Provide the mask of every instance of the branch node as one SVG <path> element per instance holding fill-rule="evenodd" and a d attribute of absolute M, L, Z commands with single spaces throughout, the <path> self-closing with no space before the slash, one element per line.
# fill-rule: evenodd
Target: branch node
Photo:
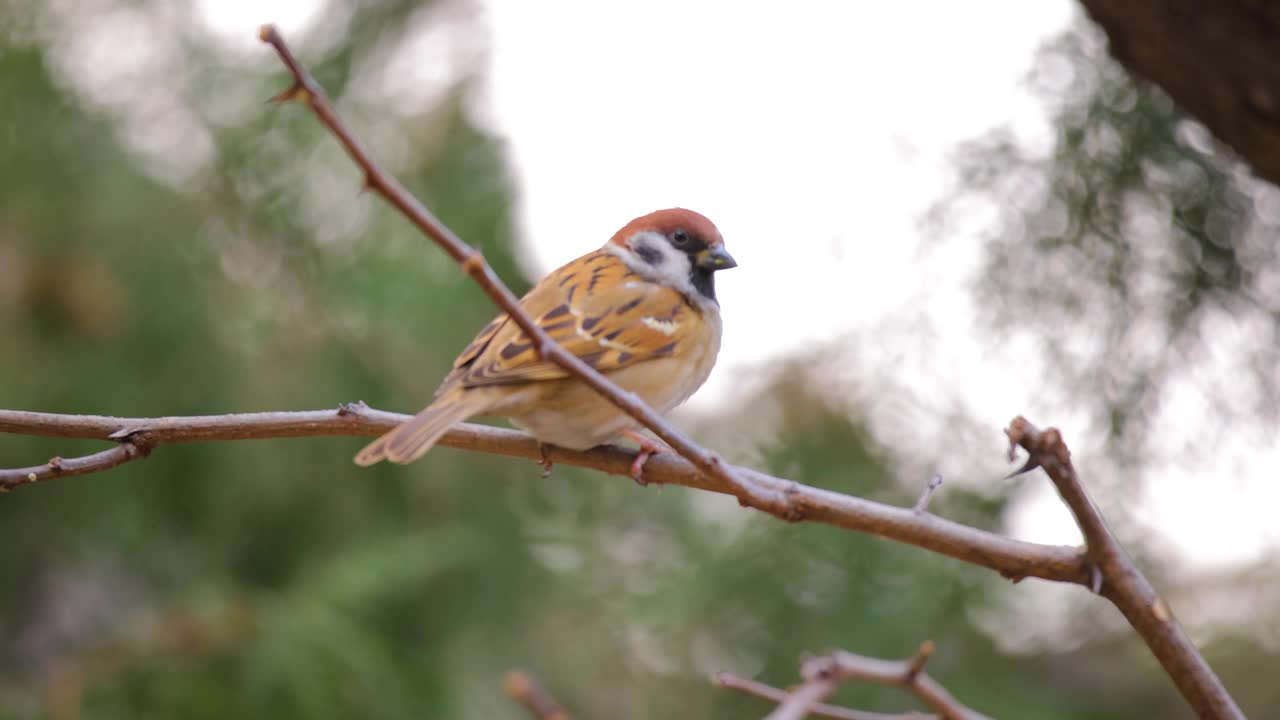
<path fill-rule="evenodd" d="M 1027 576 L 1025 574 L 1013 572 L 1011 571 L 1001 570 L 1000 575 L 1014 584 L 1017 584 L 1024 580 Z"/>
<path fill-rule="evenodd" d="M 803 521 L 806 517 L 806 510 L 802 502 L 797 502 L 797 498 L 804 498 L 797 483 L 792 481 L 784 488 L 780 494 L 778 517 L 788 522 L 793 523 Z"/>
<path fill-rule="evenodd" d="M 1157 596 L 1151 606 L 1152 613 L 1155 618 L 1162 623 L 1169 623 L 1172 619 L 1172 613 L 1170 608 L 1163 598 Z"/>
<path fill-rule="evenodd" d="M 933 641 L 924 641 L 914 656 L 907 660 L 886 660 L 858 655 L 838 649 L 822 656 L 806 658 L 799 669 L 804 683 L 786 690 L 721 672 L 714 678 L 721 686 L 768 700 L 777 704 L 777 708 L 768 716 L 768 720 L 798 720 L 811 715 L 842 720 L 884 720 L 922 717 L 974 720 L 991 720 L 985 716 L 965 706 L 936 681 L 924 672 L 924 666 L 936 649 Z M 928 716 L 911 713 L 900 715 L 867 712 L 823 704 L 824 700 L 834 692 L 841 682 L 859 681 L 896 686 L 912 694 L 937 714 Z"/>
<path fill-rule="evenodd" d="M 346 416 L 361 416 L 370 407 L 362 400 L 357 400 L 352 402 L 342 403 L 337 407 L 336 414 L 341 417 Z"/>
<path fill-rule="evenodd" d="M 837 675 L 837 662 L 830 654 L 808 658 L 802 662 L 800 671 L 801 677 L 807 681 L 831 679 Z"/>
<path fill-rule="evenodd" d="M 461 262 L 462 270 L 471 277 L 478 277 L 483 275 L 486 266 L 485 261 L 481 252 L 473 249 L 465 255 Z"/>

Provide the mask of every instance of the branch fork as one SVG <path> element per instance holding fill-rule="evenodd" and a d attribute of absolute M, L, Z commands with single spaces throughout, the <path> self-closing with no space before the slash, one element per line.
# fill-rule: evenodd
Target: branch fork
<path fill-rule="evenodd" d="M 905 720 L 909 718 L 943 718 L 947 720 L 991 720 L 986 716 L 963 705 L 923 670 L 935 650 L 933 641 L 925 641 L 909 659 L 893 661 L 864 656 L 840 650 L 805 660 L 801 666 L 802 684 L 788 691 L 726 673 L 717 674 L 716 681 L 721 686 L 775 702 L 777 706 L 765 720 L 800 720 L 811 715 L 839 720 Z M 859 681 L 900 687 L 914 695 L 936 714 L 926 715 L 917 713 L 889 714 L 839 707 L 824 702 L 843 682 Z"/>

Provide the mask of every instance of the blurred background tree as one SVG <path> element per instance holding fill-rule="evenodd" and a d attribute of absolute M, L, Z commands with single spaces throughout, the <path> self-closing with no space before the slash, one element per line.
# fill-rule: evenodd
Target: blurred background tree
<path fill-rule="evenodd" d="M 829 527 L 790 526 L 738 510 L 733 501 L 674 489 L 661 491 L 563 467 L 544 482 L 533 465 L 440 450 L 411 474 L 349 464 L 359 440 L 320 439 L 168 448 L 146 462 L 5 496 L 0 511 L 0 717 L 522 717 L 500 691 L 504 670 L 530 667 L 581 717 L 744 717 L 764 714 L 761 702 L 714 689 L 706 679 L 720 669 L 787 683 L 802 652 L 841 644 L 865 654 L 907 655 L 926 637 L 942 648 L 929 667 L 963 701 L 996 717 L 1120 718 L 1186 715 L 1166 678 L 1124 630 L 1089 617 L 1070 642 L 1029 648 L 1014 642 L 1003 611 L 1010 586 L 988 572 Z M 282 86 L 278 65 L 213 37 L 197 14 L 177 3 L 98 1 L 0 4 L 0 406 L 52 411 L 152 415 L 325 407 L 357 398 L 401 410 L 427 397 L 455 353 L 494 312 L 468 280 L 385 206 L 357 194 L 358 173 L 307 113 L 262 104 Z M 1018 191 L 1021 235 L 1004 230 L 989 243 L 990 288 L 1004 309 L 994 325 L 1061 323 L 1045 347 L 1070 365 L 1073 389 L 1102 384 L 1101 406 L 1118 439 L 1131 437 L 1176 363 L 1144 352 L 1150 331 L 1178 353 L 1195 354 L 1203 322 L 1238 307 L 1275 312 L 1258 267 L 1276 268 L 1260 214 L 1241 207 L 1256 189 L 1157 93 L 1138 86 L 1071 35 L 1044 62 L 1070 75 L 1059 119 L 1063 132 L 1051 158 L 1028 159 L 1007 143 L 962 167 L 974 192 Z M 383 73 L 442 19 L 433 3 L 329 1 L 325 23 L 294 43 L 376 155 L 522 291 L 510 213 L 514 192 L 499 140 L 478 128 L 470 100 L 487 50 L 479 33 L 449 61 L 463 68 L 436 92 L 412 102 Z M 918 488 L 886 483 L 900 458 L 865 431 L 860 405 L 838 405 L 820 370 L 798 363 L 763 369 L 763 389 L 700 421 L 700 435 L 761 467 L 816 485 L 904 504 Z M 1246 709 L 1265 715 L 1280 699 L 1264 671 L 1280 627 L 1235 628 L 1211 636 L 1210 656 Z M 1004 502 L 950 486 L 932 505 L 940 514 L 998 529 Z M 64 441 L 0 437 L 0 466 L 92 449 Z M 907 704 L 897 690 L 847 687 L 836 700 L 891 711 Z M 1086 312 L 1101 330 L 1091 352 L 1071 352 L 1070 321 Z M 1173 247 L 1162 253 L 1130 241 L 1131 207 L 1148 208 L 1145 233 Z M 1279 607 L 1274 582 L 1251 595 L 1252 611 Z M 1068 253 L 1071 281 L 1048 298 L 1038 292 L 1060 276 Z M 1268 351 L 1257 342 L 1257 387 L 1267 387 Z M 1184 597 L 1205 597 L 1217 584 L 1182 587 Z"/>
<path fill-rule="evenodd" d="M 1221 373 L 1218 377 L 1196 378 L 1196 391 L 1210 417 L 1254 419 L 1263 434 L 1276 430 L 1280 384 L 1275 351 L 1280 339 L 1280 250 L 1275 241 L 1280 225 L 1280 190 L 1251 176 L 1246 163 L 1215 143 L 1204 128 L 1184 115 L 1158 88 L 1134 82 L 1122 68 L 1106 59 L 1100 32 L 1086 27 L 1045 48 L 1031 82 L 1050 105 L 1058 135 L 1047 154 L 1028 149 L 1003 131 L 975 141 L 959 152 L 957 192 L 938 207 L 934 219 L 950 219 L 975 198 L 1000 209 L 986 236 L 983 271 L 975 288 L 992 330 L 1006 334 L 1033 329 L 1057 383 L 1053 389 L 1092 409 L 1109 436 L 1112 458 L 1148 459 L 1152 417 L 1163 409 L 1168 395 L 1197 373 Z M 1206 451 L 1222 438 L 1207 426 L 1200 437 Z M 1222 331 L 1223 325 L 1236 326 L 1238 337 Z"/>

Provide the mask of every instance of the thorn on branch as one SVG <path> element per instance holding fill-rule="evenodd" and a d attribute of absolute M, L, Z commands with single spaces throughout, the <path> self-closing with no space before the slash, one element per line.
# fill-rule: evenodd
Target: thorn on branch
<path fill-rule="evenodd" d="M 312 94 L 301 84 L 295 83 L 287 89 L 268 99 L 267 103 L 274 104 L 286 104 L 292 102 L 298 102 L 304 104 L 310 104 Z"/>
<path fill-rule="evenodd" d="M 932 497 L 943 482 L 943 477 L 939 474 L 934 474 L 930 479 L 912 509 L 918 513 L 926 512 L 929 503 Z"/>
<path fill-rule="evenodd" d="M 1071 461 L 1070 451 L 1063 439 L 1061 432 L 1055 427 L 1040 431 L 1022 416 L 1017 416 L 1010 423 L 1005 432 L 1009 442 L 1008 455 L 1010 462 L 1015 459 L 1017 447 L 1021 446 L 1029 455 L 1026 466 L 1009 476 L 1011 477 L 1041 466 L 1043 457 L 1050 457 L 1065 466 L 1069 466 Z"/>
<path fill-rule="evenodd" d="M 125 427 L 117 430 L 111 433 L 107 436 L 107 439 L 121 441 L 128 441 L 132 436 L 141 431 L 138 429 Z"/>

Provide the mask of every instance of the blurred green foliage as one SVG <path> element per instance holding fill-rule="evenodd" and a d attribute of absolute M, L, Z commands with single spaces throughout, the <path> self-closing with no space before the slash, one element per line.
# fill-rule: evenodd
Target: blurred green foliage
<path fill-rule="evenodd" d="M 1050 107 L 1055 135 L 1045 151 L 1001 130 L 971 143 L 959 152 L 956 192 L 937 207 L 933 219 L 952 223 L 974 198 L 991 204 L 998 216 L 985 235 L 984 267 L 974 290 L 987 315 L 987 326 L 1000 335 L 1031 331 L 1061 393 L 1090 412 L 1109 437 L 1108 451 L 1116 461 L 1134 463 L 1149 457 L 1152 424 L 1178 383 L 1192 381 L 1219 429 L 1253 425 L 1262 437 L 1273 438 L 1280 418 L 1280 375 L 1276 371 L 1280 332 L 1280 244 L 1280 189 L 1252 177 L 1246 164 L 1216 143 L 1203 127 L 1186 117 L 1159 88 L 1136 82 L 1106 54 L 1100 30 L 1081 26 L 1043 49 L 1030 83 Z M 1214 430 L 1206 426 L 1202 437 L 1212 438 Z"/>
<path fill-rule="evenodd" d="M 1077 718 L 1175 717 L 1184 712 L 1160 671 L 1131 642 L 1076 651 L 1080 657 L 1006 654 L 975 622 L 1010 586 L 992 574 L 893 543 L 821 526 L 787 525 L 738 509 L 731 500 L 673 489 L 647 488 L 564 467 L 544 481 L 533 464 L 439 450 L 412 468 L 357 469 L 350 461 L 359 439 L 321 439 L 174 446 L 106 474 L 48 483 L 3 497 L 0 508 L 0 718 L 518 718 L 522 712 L 501 695 L 501 677 L 513 666 L 533 670 L 581 718 L 737 718 L 764 715 L 765 704 L 712 687 L 710 673 L 724 669 L 784 685 L 794 680 L 800 654 L 839 645 L 864 654 L 906 656 L 926 637 L 941 647 L 929 669 L 964 701 L 996 717 Z M 0 406 L 48 411 L 148 415 L 326 407 L 356 399 L 406 411 L 426 398 L 456 351 L 494 312 L 480 293 L 397 215 L 357 191 L 359 176 L 305 110 L 263 105 L 285 78 L 265 48 L 249 56 L 202 33 L 197 18 L 158 3 L 102 1 L 86 6 L 0 3 L 0 98 Z M 334 3 L 328 33 L 293 39 L 359 133 L 461 236 L 482 247 L 503 278 L 524 289 L 512 253 L 511 190 L 498 142 L 468 122 L 466 80 L 443 90 L 428 111 L 397 115 L 359 92 L 361 59 L 421 29 L 414 3 Z M 759 453 L 767 467 L 800 481 L 898 503 L 911 502 L 858 422 L 827 402 L 798 370 L 715 423 L 722 432 L 767 406 L 782 409 Z M 114 73 L 78 57 L 89 35 L 120 49 L 120 14 L 168 40 L 132 52 L 129 70 Z M 3 436 L 0 466 L 96 450 L 97 444 Z M 934 501 L 940 513 L 997 528 L 1003 504 L 955 489 Z M 897 690 L 851 685 L 837 700 L 888 711 L 911 706 Z"/>

